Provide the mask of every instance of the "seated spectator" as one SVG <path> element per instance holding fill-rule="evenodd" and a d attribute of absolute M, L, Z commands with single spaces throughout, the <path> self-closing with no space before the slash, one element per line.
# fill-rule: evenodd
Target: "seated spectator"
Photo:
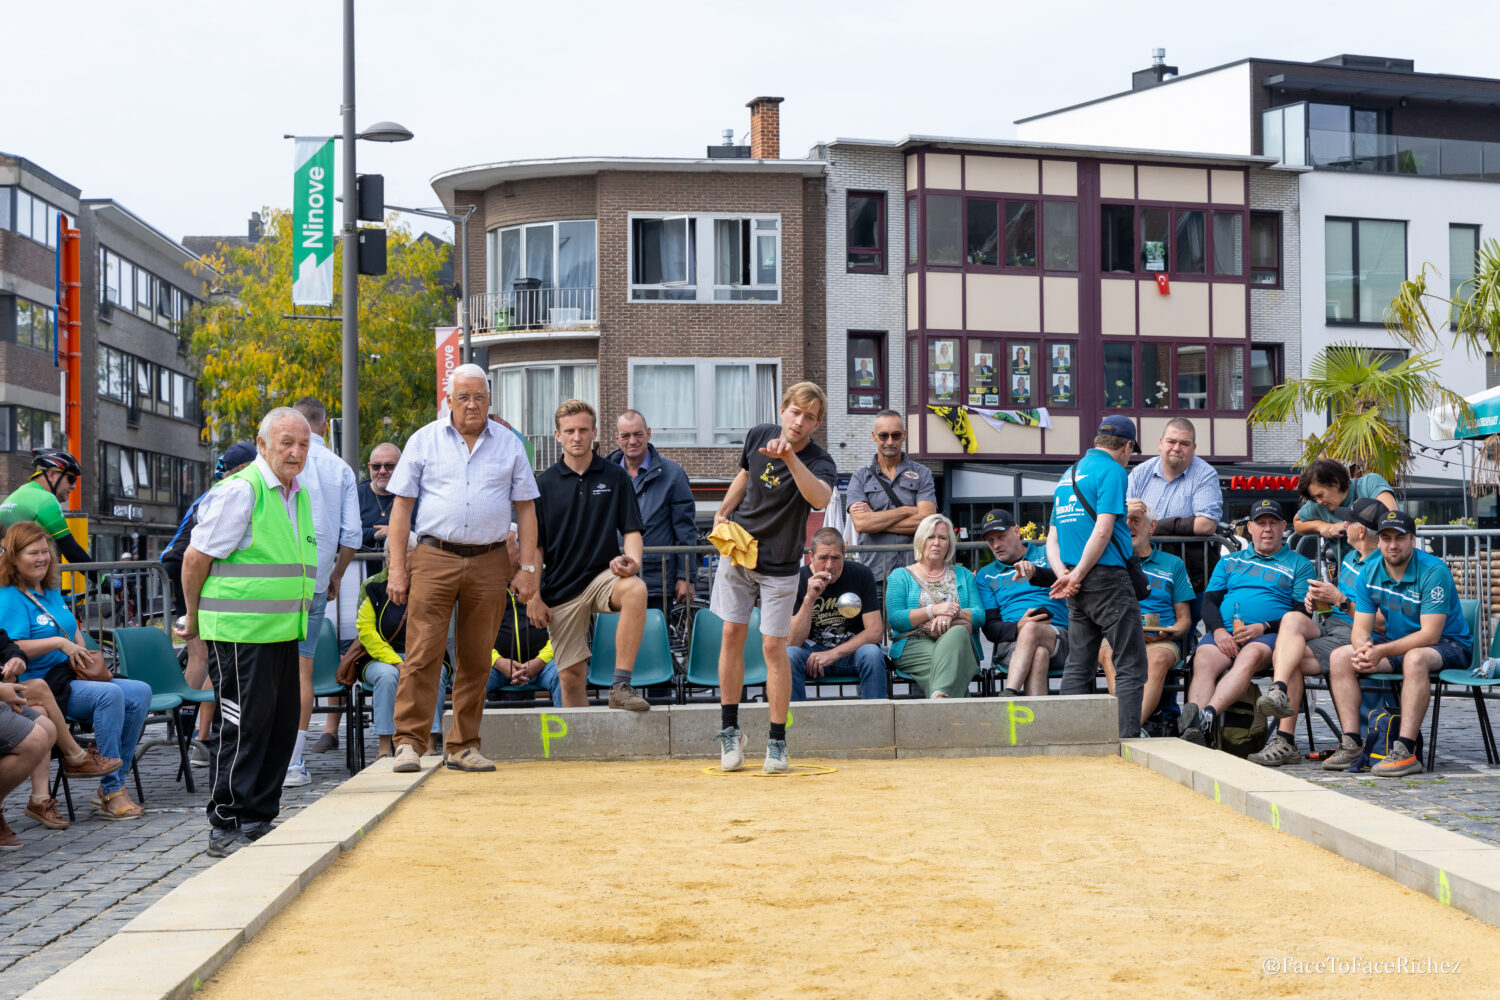
<path fill-rule="evenodd" d="M 1217 714 L 1246 694 L 1255 673 L 1270 666 L 1272 652 L 1283 615 L 1304 601 L 1315 570 L 1311 561 L 1289 549 L 1283 538 L 1286 524 L 1281 506 L 1273 500 L 1261 499 L 1251 507 L 1248 531 L 1252 547 L 1225 556 L 1216 566 L 1203 601 L 1202 616 L 1208 631 L 1196 650 L 1187 701 L 1178 722 L 1179 734 L 1188 741 L 1206 746 Z"/>
<path fill-rule="evenodd" d="M 505 611 L 495 640 L 491 671 L 487 684 L 486 697 L 491 700 L 499 700 L 514 692 L 513 688 L 534 683 L 546 688 L 553 707 L 562 707 L 560 681 L 548 630 L 534 625 L 529 621 L 526 603 L 518 600 L 513 587 L 508 587 Z M 520 572 L 521 561 L 517 532 L 513 529 L 507 541 L 507 553 L 511 570 L 511 584 Z"/>
<path fill-rule="evenodd" d="M 1155 509 L 1141 500 L 1128 500 L 1127 505 L 1127 524 L 1130 528 L 1135 556 L 1139 557 L 1150 586 L 1150 593 L 1140 604 L 1147 657 L 1147 678 L 1143 689 L 1140 719 L 1142 726 L 1158 708 L 1166 676 L 1183 657 L 1186 639 L 1194 624 L 1191 606 L 1195 596 L 1184 560 L 1155 546 L 1151 539 L 1158 523 Z M 1106 639 L 1101 645 L 1100 663 L 1105 673 L 1110 693 L 1114 694 L 1114 668 L 1112 652 Z"/>
<path fill-rule="evenodd" d="M 994 644 L 993 664 L 1006 670 L 1002 696 L 1047 695 L 1049 670 L 1061 670 L 1067 658 L 1067 602 L 1050 597 L 1049 588 L 1057 578 L 1048 563 L 1045 543 L 1023 540 L 1010 512 L 1001 507 L 987 512 L 980 524 L 981 538 L 989 545 L 995 561 L 981 568 L 975 579 L 985 614 L 982 631 Z"/>
<path fill-rule="evenodd" d="M 1284 614 L 1273 655 L 1273 686 L 1257 700 L 1256 710 L 1266 717 L 1281 720 L 1277 730 L 1262 750 L 1246 758 L 1263 766 L 1281 766 L 1299 760 L 1295 744 L 1296 719 L 1302 700 L 1304 677 L 1318 675 L 1328 670 L 1333 652 L 1350 644 L 1356 585 L 1377 548 L 1375 525 L 1387 509 L 1381 502 L 1369 498 L 1356 500 L 1352 508 L 1339 508 L 1334 512 L 1347 523 L 1346 539 L 1352 547 L 1339 566 L 1336 585 L 1320 579 L 1312 580 L 1303 607 Z M 1383 634 L 1384 616 L 1376 612 L 1375 632 Z"/>
<path fill-rule="evenodd" d="M 1304 501 L 1293 517 L 1293 528 L 1299 535 L 1318 534 L 1335 542 L 1335 558 L 1341 561 L 1351 548 L 1345 540 L 1346 522 L 1335 516 L 1334 511 L 1341 507 L 1351 507 L 1358 499 L 1375 499 L 1388 509 L 1395 509 L 1397 501 L 1393 488 L 1384 478 L 1374 472 L 1353 479 L 1345 466 L 1331 459 L 1317 459 L 1302 470 L 1297 491 Z"/>
<path fill-rule="evenodd" d="M 914 679 L 929 698 L 966 697 L 982 653 L 975 624 L 983 622 L 985 614 L 974 576 L 967 568 L 954 565 L 956 536 L 951 521 L 940 513 L 925 516 L 914 533 L 913 550 L 917 561 L 892 571 L 886 581 L 886 612 L 893 639 L 890 652 L 898 668 Z"/>
<path fill-rule="evenodd" d="M 30 776 L 32 783 L 32 797 L 25 812 L 50 828 L 60 828 L 69 825 L 56 814 L 55 804 L 50 812 L 60 826 L 48 821 L 48 812 L 35 810 L 39 793 L 48 803 L 47 783 L 51 750 L 55 733 L 49 721 L 35 709 L 28 706 L 18 684 L 0 684 L 0 802 Z M 16 850 L 23 846 L 0 812 L 0 850 Z"/>
<path fill-rule="evenodd" d="M 0 632 L 0 683 L 18 683 L 29 706 L 38 710 L 51 724 L 56 733 L 56 746 L 63 761 L 64 774 L 69 778 L 101 778 L 118 770 L 123 762 L 117 758 L 103 758 L 93 746 L 85 748 L 74 739 L 47 678 L 21 679 L 27 669 L 27 660 L 20 648 L 4 630 Z M 70 671 L 53 671 L 53 677 L 62 696 L 66 699 L 72 678 Z"/>
<path fill-rule="evenodd" d="M 787 643 L 792 680 L 791 701 L 806 701 L 806 678 L 858 675 L 861 699 L 884 699 L 887 694 L 885 658 L 881 645 L 884 630 L 874 575 L 869 567 L 846 559 L 844 540 L 838 530 L 824 527 L 812 535 L 810 564 L 800 567 L 798 587 Z M 844 594 L 854 594 L 860 601 L 858 612 L 846 618 L 837 603 Z"/>
<path fill-rule="evenodd" d="M 0 625 L 16 642 L 30 662 L 21 680 L 44 679 L 54 667 L 82 668 L 93 661 L 77 623 L 61 594 L 59 563 L 52 541 L 35 522 L 20 522 L 10 527 L 0 545 Z M 145 811 L 131 799 L 124 785 L 150 706 L 151 688 L 143 682 L 117 677 L 102 682 L 73 677 L 68 685 L 67 716 L 91 723 L 100 755 L 121 760 L 120 768 L 102 777 L 100 787 L 90 803 L 96 813 L 108 820 L 139 819 Z"/>
<path fill-rule="evenodd" d="M 1415 548 L 1416 525 L 1404 511 L 1385 511 L 1378 521 L 1378 559 L 1373 557 L 1355 586 L 1355 609 L 1350 644 L 1335 651 L 1330 660 L 1330 689 L 1344 734 L 1339 748 L 1322 763 L 1325 770 L 1346 770 L 1363 752 L 1359 739 L 1360 675 L 1390 672 L 1402 673 L 1400 731 L 1385 759 L 1372 766 L 1372 775 L 1391 777 L 1421 772 L 1423 768 L 1415 749 L 1430 697 L 1430 675 L 1445 669 L 1468 668 L 1472 650 L 1472 635 L 1465 619 L 1451 572 L 1440 558 Z M 1375 634 L 1376 612 L 1385 614 L 1385 636 Z"/>
<path fill-rule="evenodd" d="M 363 586 L 364 596 L 356 614 L 356 632 L 370 660 L 362 668 L 361 681 L 371 691 L 373 726 L 378 742 L 377 759 L 394 755 L 393 738 L 395 731 L 395 700 L 406 644 L 406 605 L 393 603 L 387 594 L 389 568 L 382 568 L 380 572 L 367 578 Z M 432 727 L 430 753 L 441 753 L 444 698 L 440 684 Z M 413 532 L 407 536 L 408 553 L 417 546 L 417 535 Z M 391 538 L 387 536 L 383 544 L 388 566 Z M 444 680 L 450 674 L 445 665 Z"/>

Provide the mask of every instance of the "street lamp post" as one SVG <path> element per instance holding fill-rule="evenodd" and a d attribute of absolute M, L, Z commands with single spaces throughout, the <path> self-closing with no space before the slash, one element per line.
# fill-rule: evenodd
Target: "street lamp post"
<path fill-rule="evenodd" d="M 434 218 L 444 219 L 457 223 L 460 228 L 460 306 L 463 342 L 462 362 L 466 364 L 472 362 L 472 330 L 471 307 L 468 288 L 468 222 L 477 209 L 476 205 L 453 206 L 465 210 L 461 213 L 451 213 L 441 209 L 410 208 L 394 205 L 386 206 L 394 211 Z"/>

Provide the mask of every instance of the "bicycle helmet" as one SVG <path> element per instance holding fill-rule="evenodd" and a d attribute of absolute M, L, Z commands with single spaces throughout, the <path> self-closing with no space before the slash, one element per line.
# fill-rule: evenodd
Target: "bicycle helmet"
<path fill-rule="evenodd" d="M 67 451 L 49 448 L 32 449 L 34 475 L 55 470 L 78 479 L 82 479 L 82 470 L 76 459 Z"/>

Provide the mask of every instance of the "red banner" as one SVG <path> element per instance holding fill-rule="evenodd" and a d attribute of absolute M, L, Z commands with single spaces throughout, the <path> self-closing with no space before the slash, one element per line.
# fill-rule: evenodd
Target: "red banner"
<path fill-rule="evenodd" d="M 436 406 L 440 412 L 445 402 L 452 370 L 461 363 L 461 328 L 457 327 L 435 328 L 436 386 Z"/>

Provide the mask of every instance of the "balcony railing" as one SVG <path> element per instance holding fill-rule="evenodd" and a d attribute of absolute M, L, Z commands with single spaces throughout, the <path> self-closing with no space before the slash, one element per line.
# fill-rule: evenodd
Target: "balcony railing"
<path fill-rule="evenodd" d="M 534 471 L 542 471 L 552 466 L 562 457 L 561 446 L 553 434 L 527 436 L 526 441 L 533 451 L 532 467 Z"/>
<path fill-rule="evenodd" d="M 1262 121 L 1262 154 L 1277 157 L 1282 164 L 1326 170 L 1500 182 L 1500 142 L 1435 138 L 1307 128 L 1306 105 L 1296 104 L 1264 111 Z"/>
<path fill-rule="evenodd" d="M 470 306 L 474 331 L 481 333 L 498 333 L 511 331 L 592 330 L 598 329 L 597 288 L 547 288 L 543 287 L 470 295 Z"/>

